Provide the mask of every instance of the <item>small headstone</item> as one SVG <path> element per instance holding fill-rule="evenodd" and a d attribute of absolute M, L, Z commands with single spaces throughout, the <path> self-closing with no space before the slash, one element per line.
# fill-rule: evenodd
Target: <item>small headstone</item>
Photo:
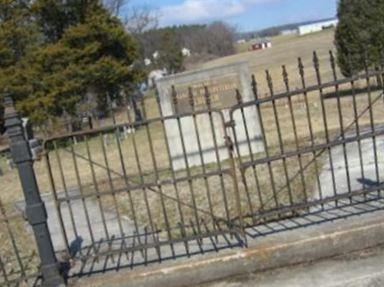
<path fill-rule="evenodd" d="M 22 118 L 22 123 L 24 131 L 24 133 L 26 140 L 30 140 L 34 138 L 34 135 L 32 125 L 29 119 L 27 118 Z"/>
<path fill-rule="evenodd" d="M 8 158 L 10 159 L 7 159 L 7 164 L 9 171 L 12 171 L 15 167 L 15 165 L 12 159 Z"/>
<path fill-rule="evenodd" d="M 243 102 L 253 101 L 254 97 L 251 87 L 251 73 L 247 62 L 242 62 L 204 70 L 192 71 L 174 75 L 157 80 L 161 108 L 164 116 L 172 116 L 179 114 L 191 113 L 192 109 L 189 87 L 192 91 L 195 110 L 208 110 L 205 94 L 205 87 L 208 87 L 212 109 L 218 109 L 222 111 L 225 123 L 231 121 L 230 108 L 238 104 L 236 89 L 240 92 Z M 196 130 L 198 130 L 202 148 L 204 164 L 217 162 L 217 150 L 221 161 L 229 157 L 224 131 L 224 123 L 219 114 L 215 113 L 213 117 L 214 132 L 208 112 L 197 117 L 197 129 L 194 124 L 193 116 L 183 116 L 181 120 L 171 119 L 165 121 L 165 128 L 172 160 L 173 170 L 186 169 L 184 150 L 187 156 L 188 167 L 202 165 Z M 240 156 L 247 156 L 251 152 L 256 153 L 264 150 L 256 106 L 252 105 L 243 109 L 246 125 L 244 122 L 241 110 L 235 110 L 232 119 L 235 125 L 237 143 Z M 172 97 L 172 86 L 174 86 L 177 96 L 177 103 Z M 216 144 L 213 138 L 214 133 L 216 137 Z M 184 148 L 181 138 L 184 138 Z M 233 140 L 235 135 L 230 134 Z M 181 132 L 179 126 L 181 124 Z"/>
<path fill-rule="evenodd" d="M 110 139 L 108 134 L 104 134 L 103 137 L 104 146 L 106 147 L 110 145 Z"/>

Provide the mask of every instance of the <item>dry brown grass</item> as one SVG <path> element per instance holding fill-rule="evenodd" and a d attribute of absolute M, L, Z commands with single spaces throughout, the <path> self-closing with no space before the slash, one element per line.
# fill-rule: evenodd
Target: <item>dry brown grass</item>
<path fill-rule="evenodd" d="M 307 85 L 315 84 L 316 80 L 312 62 L 312 57 L 313 51 L 317 51 L 319 58 L 321 68 L 324 72 L 322 74 L 324 82 L 332 78 L 329 61 L 329 50 L 334 51 L 334 30 L 326 30 L 321 32 L 302 36 L 294 35 L 273 37 L 271 40 L 274 47 L 270 49 L 259 51 L 249 51 L 238 53 L 238 54 L 214 60 L 198 66 L 198 68 L 209 68 L 242 61 L 247 61 L 251 67 L 251 72 L 255 74 L 257 80 L 260 84 L 260 94 L 269 94 L 268 87 L 265 83 L 265 70 L 268 69 L 274 81 L 275 91 L 280 92 L 285 90 L 284 83 L 282 77 L 282 65 L 285 65 L 290 76 L 291 88 L 302 87 L 299 78 L 297 58 L 301 56 L 305 68 Z"/>

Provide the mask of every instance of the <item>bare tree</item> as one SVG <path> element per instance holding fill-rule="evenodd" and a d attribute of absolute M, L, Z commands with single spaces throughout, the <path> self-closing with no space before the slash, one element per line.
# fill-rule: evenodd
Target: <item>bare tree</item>
<path fill-rule="evenodd" d="M 158 11 L 151 8 L 147 6 L 143 6 L 139 7 L 131 7 L 126 13 L 124 21 L 126 27 L 129 32 L 133 34 L 140 34 L 148 30 L 155 29 L 158 27 L 159 21 L 160 16 Z"/>
<path fill-rule="evenodd" d="M 133 34 L 140 34 L 148 30 L 155 29 L 158 27 L 159 21 L 160 16 L 158 10 L 153 9 L 148 6 L 134 6 L 130 5 L 130 0 L 103 0 L 104 4 L 107 9 L 114 15 L 122 18 L 122 20 L 128 31 Z"/>
<path fill-rule="evenodd" d="M 116 16 L 120 16 L 121 11 L 123 7 L 128 6 L 130 0 L 104 0 L 103 2 L 105 6 L 112 14 Z"/>
<path fill-rule="evenodd" d="M 206 30 L 207 36 L 207 42 L 209 53 L 219 56 L 225 56 L 230 55 L 234 53 L 234 48 L 235 28 L 221 21 L 217 21 L 209 25 Z"/>

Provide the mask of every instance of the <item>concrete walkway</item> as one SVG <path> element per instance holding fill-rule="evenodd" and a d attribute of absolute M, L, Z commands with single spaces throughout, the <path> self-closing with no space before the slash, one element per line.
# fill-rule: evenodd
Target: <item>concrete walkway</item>
<path fill-rule="evenodd" d="M 105 223 L 107 228 L 105 230 L 101 214 L 101 210 L 95 199 L 90 197 L 83 200 L 71 200 L 70 203 L 64 202 L 57 209 L 56 203 L 52 194 L 43 194 L 42 198 L 45 204 L 48 216 L 48 224 L 54 247 L 56 251 L 61 251 L 66 249 L 66 243 L 63 230 L 60 224 L 59 211 L 60 212 L 68 242 L 68 246 L 72 249 L 71 252 L 76 253 L 81 247 L 91 245 L 95 242 L 100 242 L 100 240 L 106 240 L 107 236 L 122 234 L 119 227 L 116 213 L 112 211 L 104 211 L 104 215 Z M 121 218 L 123 230 L 128 234 L 133 234 L 135 229 L 131 220 L 126 217 Z M 68 196 L 74 197 L 80 194 L 77 189 L 68 190 Z M 25 207 L 25 202 L 18 202 L 16 206 L 23 211 Z M 88 211 L 89 225 L 88 224 L 85 208 Z M 65 193 L 59 193 L 58 197 L 64 197 Z"/>
<path fill-rule="evenodd" d="M 350 143 L 346 145 L 345 150 L 343 145 L 331 148 L 331 152 L 333 163 L 333 170 L 331 167 L 328 151 L 324 151 L 323 158 L 327 159 L 320 176 L 321 192 L 318 187 L 313 197 L 317 199 L 331 197 L 338 194 L 344 194 L 350 191 L 357 191 L 362 189 L 371 187 L 384 180 L 384 136 L 376 137 L 376 146 L 378 166 L 378 173 L 381 178 L 377 179 L 373 140 L 369 138 L 360 142 L 361 150 L 361 155 L 362 161 L 360 160 L 359 147 L 358 142 Z M 347 157 L 348 169 L 345 161 L 344 151 Z M 333 176 L 335 179 L 335 189 L 333 183 Z M 348 183 L 347 170 L 349 174 L 349 181 Z"/>
<path fill-rule="evenodd" d="M 384 261 L 384 249 L 374 249 L 342 256 L 308 265 L 301 265 L 259 273 L 254 273 L 230 279 L 197 286 L 200 287 L 306 287 L 310 286 L 333 287 L 380 287 L 384 286 L 384 271 L 383 267 Z"/>
<path fill-rule="evenodd" d="M 175 261 L 166 261 L 161 264 L 139 267 L 132 270 L 124 269 L 118 272 L 111 272 L 92 276 L 88 278 L 71 278 L 71 285 L 80 286 L 141 287 L 189 287 L 208 282 L 220 281 L 203 287 L 274 286 L 283 287 L 320 286 L 333 287 L 384 286 L 370 284 L 382 279 L 384 257 L 380 252 L 377 256 L 359 256 L 354 260 L 349 260 L 347 256 L 339 260 L 328 260 L 313 266 L 310 262 L 320 262 L 325 259 L 379 246 L 384 244 L 384 199 L 367 204 L 356 206 L 356 210 L 364 211 L 368 213 L 328 222 L 321 224 L 313 224 L 315 216 L 294 220 L 288 226 L 288 221 L 274 224 L 269 227 L 275 231 L 265 235 L 256 230 L 257 238 L 248 241 L 248 248 L 227 249 L 219 253 L 209 253 L 188 258 L 181 258 Z M 312 225 L 303 228 L 294 228 L 294 224 L 298 225 L 300 220 L 303 225 L 305 220 Z M 375 209 L 373 205 L 382 210 L 373 212 Z M 289 269 L 277 270 L 289 266 Z M 233 278 L 228 281 L 221 278 Z M 320 213 L 318 218 L 325 218 Z M 240 274 L 248 274 L 237 278 Z M 279 233 L 278 225 L 282 226 Z"/>

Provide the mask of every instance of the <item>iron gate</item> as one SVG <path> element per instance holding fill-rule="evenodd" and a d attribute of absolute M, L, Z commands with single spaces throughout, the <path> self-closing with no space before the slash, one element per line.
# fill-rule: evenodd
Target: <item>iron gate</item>
<path fill-rule="evenodd" d="M 127 113 L 127 123 L 119 124 L 115 122 L 109 127 L 55 137 L 46 140 L 44 145 L 50 185 L 54 196 L 52 202 L 46 200 L 46 206 L 55 206 L 57 214 L 51 216 L 51 226 L 58 222 L 61 228 L 50 227 L 56 250 L 64 250 L 67 257 L 83 262 L 78 268 L 73 268 L 71 273 L 104 270 L 118 266 L 132 266 L 146 264 L 180 256 L 243 245 L 245 241 L 232 147 L 227 134 L 224 117 L 221 111 L 210 108 L 206 111 L 193 111 L 189 113 L 146 119 L 139 123 L 133 122 L 131 112 Z M 208 122 L 210 127 L 210 139 L 202 132 L 201 125 Z M 172 137 L 169 133 L 176 131 L 179 142 L 169 142 Z M 94 262 L 100 257 L 106 258 L 101 262 Z M 209 94 L 207 90 L 206 98 L 209 104 Z M 143 105 L 144 118 L 147 110 Z M 178 145 L 180 153 L 175 154 Z M 206 152 L 208 142 L 210 151 Z M 241 219 L 235 222 L 233 218 Z M 177 101 L 176 95 L 172 98 Z"/>
<path fill-rule="evenodd" d="M 290 86 L 290 81 L 286 67 L 282 65 L 283 92 L 275 93 L 272 78 L 268 70 L 265 73 L 267 91 L 264 97 L 260 96 L 255 76 L 252 77 L 252 88 L 255 98 L 253 102 L 244 103 L 238 92 L 238 105 L 231 108 L 231 118 L 234 119 L 236 114 L 241 114 L 241 126 L 232 119 L 232 126 L 236 147 L 240 146 L 236 135 L 244 128 L 247 135 L 247 153 L 237 157 L 240 171 L 239 181 L 241 188 L 241 200 L 246 226 L 250 227 L 286 218 L 293 218 L 332 209 L 337 209 L 367 201 L 380 200 L 383 187 L 382 175 L 384 171 L 382 160 L 383 156 L 384 132 L 382 107 L 383 91 L 381 69 L 373 71 L 366 69 L 364 73 L 348 78 L 338 79 L 335 60 L 331 51 L 329 81 L 323 83 L 320 71 L 320 63 L 316 53 L 313 54 L 313 66 L 314 84 L 307 87 L 305 70 L 302 60 L 298 59 L 299 82 L 302 84 L 293 91 Z M 258 116 L 264 151 L 258 153 L 253 150 L 252 139 L 249 135 L 245 114 L 248 109 L 254 109 Z M 238 147 L 237 156 L 241 153 Z"/>

